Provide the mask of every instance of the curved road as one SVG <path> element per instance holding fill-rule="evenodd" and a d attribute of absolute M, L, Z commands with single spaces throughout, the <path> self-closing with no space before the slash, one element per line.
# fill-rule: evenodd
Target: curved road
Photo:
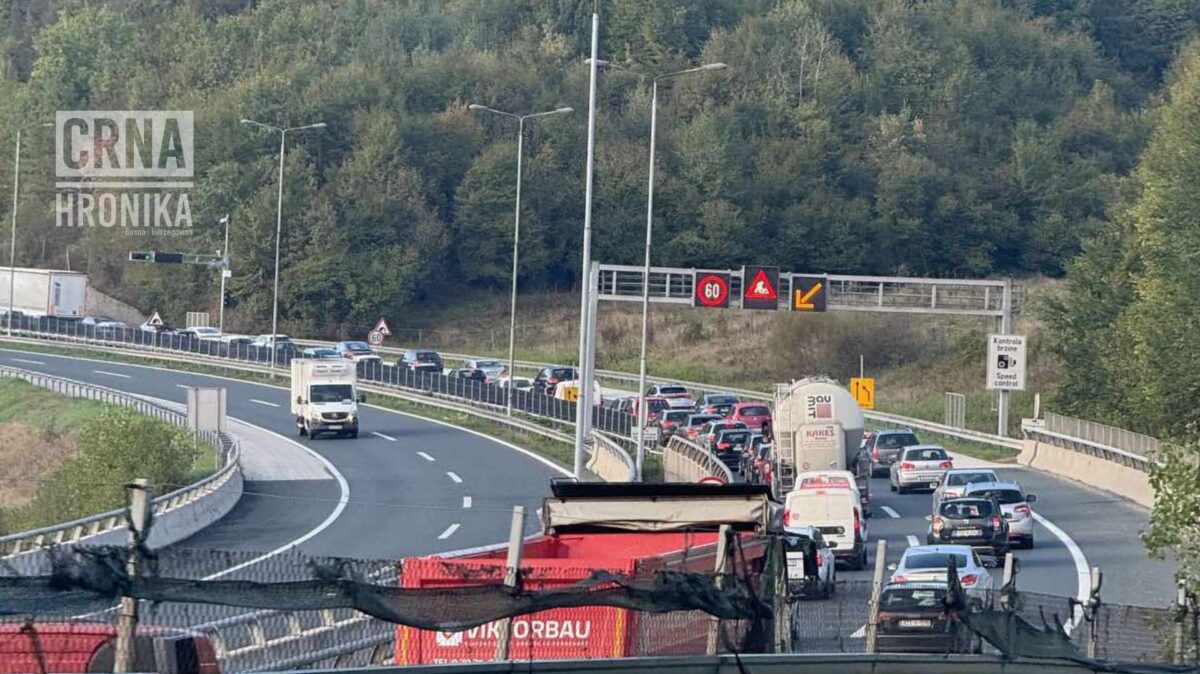
<path fill-rule="evenodd" d="M 552 478 L 565 474 L 560 468 L 506 444 L 459 429 L 380 408 L 367 407 L 358 440 L 296 438 L 286 389 L 223 378 L 155 368 L 0 348 L 1 363 L 173 401 L 184 401 L 186 386 L 218 386 L 228 389 L 228 415 L 299 441 L 321 455 L 344 478 L 348 499 L 338 479 L 265 481 L 248 480 L 242 501 L 226 518 L 180 545 L 198 547 L 267 552 L 301 539 L 299 549 L 309 554 L 369 559 L 395 558 L 496 543 L 506 536 L 514 503 L 536 512 Z M 1038 496 L 1037 548 L 1015 552 L 1022 565 L 1017 584 L 1022 590 L 1075 597 L 1090 566 L 1100 566 L 1106 575 L 1102 594 L 1106 602 L 1161 606 L 1174 599 L 1174 562 L 1150 560 L 1138 536 L 1147 523 L 1148 512 L 1113 495 L 1071 481 L 1028 469 L 1006 467 L 997 471 Z M 873 518 L 867 521 L 871 540 L 888 539 L 889 561 L 896 561 L 906 546 L 924 541 L 931 499 L 928 493 L 891 494 L 885 478 L 872 480 Z M 841 579 L 869 579 L 871 572 L 840 572 Z M 530 517 L 528 532 L 538 530 L 538 519 Z"/>

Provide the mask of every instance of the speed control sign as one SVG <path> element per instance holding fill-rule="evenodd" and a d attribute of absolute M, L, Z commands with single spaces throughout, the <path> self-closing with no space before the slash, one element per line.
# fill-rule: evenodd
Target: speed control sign
<path fill-rule="evenodd" d="M 694 306 L 708 308 L 725 308 L 729 306 L 729 295 L 730 277 L 729 273 L 696 272 L 694 282 Z"/>

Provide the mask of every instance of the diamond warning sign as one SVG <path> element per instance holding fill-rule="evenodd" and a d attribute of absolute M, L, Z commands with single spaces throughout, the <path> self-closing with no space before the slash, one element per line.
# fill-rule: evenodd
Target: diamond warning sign
<path fill-rule="evenodd" d="M 742 296 L 742 308 L 751 309 L 776 310 L 778 307 L 779 267 L 744 266 L 742 276 L 743 281 Z"/>

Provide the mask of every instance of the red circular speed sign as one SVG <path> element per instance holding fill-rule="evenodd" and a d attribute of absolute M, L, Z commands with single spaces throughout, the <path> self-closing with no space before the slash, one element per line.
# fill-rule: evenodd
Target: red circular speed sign
<path fill-rule="evenodd" d="M 697 304 L 701 306 L 718 308 L 727 306 L 729 294 L 729 281 L 727 275 L 707 274 L 697 277 L 695 284 L 695 299 Z"/>

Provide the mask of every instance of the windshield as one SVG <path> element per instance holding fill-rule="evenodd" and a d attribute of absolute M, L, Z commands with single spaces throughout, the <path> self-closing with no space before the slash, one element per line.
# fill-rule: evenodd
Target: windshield
<path fill-rule="evenodd" d="M 969 561 L 966 554 L 943 552 L 930 552 L 907 555 L 903 561 L 903 566 L 906 570 L 925 569 L 948 569 L 950 557 L 955 559 L 957 568 L 961 569 L 966 567 Z"/>
<path fill-rule="evenodd" d="M 893 433 L 880 435 L 878 438 L 876 446 L 883 449 L 897 449 L 903 447 L 919 444 L 915 435 L 910 433 Z"/>
<path fill-rule="evenodd" d="M 481 361 L 476 361 L 476 368 L 489 368 L 504 367 L 500 362 L 493 360 L 485 360 Z"/>
<path fill-rule="evenodd" d="M 352 385 L 346 384 L 328 384 L 324 385 L 314 385 L 310 387 L 310 402 L 315 403 L 325 403 L 352 402 L 354 399 Z"/>
<path fill-rule="evenodd" d="M 990 502 L 981 500 L 973 501 L 952 501 L 944 503 L 941 507 L 940 511 L 943 516 L 955 519 L 965 519 L 989 517 L 993 514 L 993 509 Z"/>
<path fill-rule="evenodd" d="M 904 456 L 905 460 L 916 461 L 943 461 L 949 458 L 945 451 L 939 448 L 932 448 L 928 449 L 910 449 L 906 451 Z"/>
<path fill-rule="evenodd" d="M 721 431 L 717 442 L 739 444 L 743 444 L 747 442 L 750 434 L 745 431 Z"/>
<path fill-rule="evenodd" d="M 371 351 L 371 349 L 365 342 L 348 342 L 343 344 L 343 348 L 350 351 L 362 352 Z"/>
<path fill-rule="evenodd" d="M 743 407 L 740 411 L 740 415 L 751 416 L 764 416 L 769 414 L 768 408 L 764 406 L 751 406 L 749 407 Z"/>
<path fill-rule="evenodd" d="M 995 475 L 990 472 L 978 472 L 974 473 L 957 473 L 949 475 L 946 482 L 950 486 L 961 486 L 974 483 L 995 481 Z"/>
<path fill-rule="evenodd" d="M 703 425 L 720 418 L 720 417 L 713 415 L 692 415 L 688 417 L 688 426 L 698 426 Z"/>
<path fill-rule="evenodd" d="M 850 488 L 852 483 L 844 476 L 813 476 L 802 478 L 799 488 L 804 489 L 833 488 Z"/>
<path fill-rule="evenodd" d="M 707 403 L 713 405 L 730 405 L 735 404 L 739 401 L 735 396 L 721 395 L 711 395 L 707 397 Z"/>
<path fill-rule="evenodd" d="M 685 411 L 670 411 L 665 414 L 666 420 L 673 422 L 683 422 L 689 417 L 689 413 Z"/>
<path fill-rule="evenodd" d="M 1022 503 L 1026 500 L 1023 495 L 1019 490 L 1007 489 L 983 490 L 973 491 L 969 494 L 973 496 L 989 496 L 994 498 L 1000 505 L 1008 505 Z"/>
<path fill-rule="evenodd" d="M 561 380 L 564 379 L 575 379 L 575 371 L 571 368 L 557 368 L 553 369 L 550 376 Z"/>
<path fill-rule="evenodd" d="M 652 399 L 647 401 L 647 409 L 652 412 L 658 412 L 668 407 L 668 405 L 666 401 L 659 399 Z"/>
<path fill-rule="evenodd" d="M 883 591 L 880 601 L 881 610 L 890 611 L 900 611 L 941 608 L 947 591 L 941 588 L 888 588 Z"/>
<path fill-rule="evenodd" d="M 663 386 L 658 389 L 661 395 L 682 395 L 687 394 L 687 390 L 681 386 Z"/>
<path fill-rule="evenodd" d="M 419 362 L 434 363 L 440 360 L 439 356 L 434 352 L 417 352 L 414 357 L 414 361 Z"/>

